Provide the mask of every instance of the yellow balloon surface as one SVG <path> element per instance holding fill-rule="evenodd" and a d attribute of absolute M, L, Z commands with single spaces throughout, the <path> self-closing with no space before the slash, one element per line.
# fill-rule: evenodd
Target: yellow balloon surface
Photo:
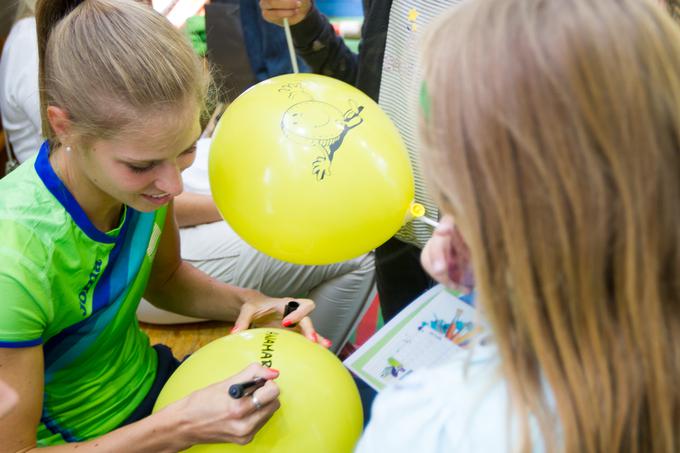
<path fill-rule="evenodd" d="M 357 388 L 351 376 L 335 355 L 297 333 L 279 329 L 259 328 L 245 331 L 218 339 L 200 349 L 189 357 L 172 375 L 161 392 L 154 408 L 155 412 L 197 390 L 232 376 L 250 364 L 256 362 L 280 370 L 280 376 L 275 380 L 279 387 L 281 407 L 256 435 L 253 441 L 245 446 L 230 444 L 211 444 L 197 445 L 188 450 L 195 453 L 240 452 L 249 453 L 352 452 L 362 431 L 363 419 L 361 404 Z"/>
<path fill-rule="evenodd" d="M 371 250 L 389 239 L 403 224 L 414 196 L 413 176 L 406 149 L 395 126 L 377 104 L 362 92 L 343 82 L 324 76 L 309 74 L 288 74 L 264 81 L 246 91 L 233 102 L 221 117 L 214 134 L 209 161 L 209 172 L 212 195 L 223 217 L 244 240 L 260 251 L 276 258 L 298 264 L 327 264 L 356 257 Z"/>

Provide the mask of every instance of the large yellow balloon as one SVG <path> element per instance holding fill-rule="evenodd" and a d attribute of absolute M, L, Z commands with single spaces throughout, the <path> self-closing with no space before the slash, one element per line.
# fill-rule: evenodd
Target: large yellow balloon
<path fill-rule="evenodd" d="M 354 87 L 329 77 L 309 74 L 290 74 L 273 78 L 260 83 L 239 96 L 224 113 L 215 131 L 209 159 L 209 173 L 212 194 L 223 217 L 244 240 L 262 252 L 279 259 L 299 264 L 327 264 L 353 258 L 371 250 L 389 239 L 403 224 L 414 196 L 413 176 L 405 147 L 394 125 L 376 103 Z"/>
<path fill-rule="evenodd" d="M 268 329 L 260 328 L 245 331 L 213 341 L 193 354 L 175 371 L 162 390 L 154 408 L 155 412 L 192 392 L 234 375 L 254 361 L 279 370 L 281 375 L 275 380 L 279 386 L 281 407 L 257 434 L 252 442 L 245 446 L 230 444 L 209 444 L 193 446 L 189 451 L 196 453 L 240 452 L 281 453 L 319 452 L 348 453 L 352 451 L 362 431 L 363 421 L 361 404 L 357 388 L 350 374 L 333 354 L 296 333 L 279 329 Z"/>

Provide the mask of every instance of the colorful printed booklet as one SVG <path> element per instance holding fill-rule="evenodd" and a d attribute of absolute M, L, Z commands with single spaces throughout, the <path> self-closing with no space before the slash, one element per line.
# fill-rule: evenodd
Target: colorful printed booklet
<path fill-rule="evenodd" d="M 468 356 L 471 347 L 475 345 L 475 359 L 480 358 L 492 352 L 489 330 L 479 318 L 472 302 L 472 295 L 463 296 L 438 284 L 420 296 L 384 326 L 362 346 L 343 362 L 346 366 L 372 387 L 379 391 L 391 382 L 402 379 L 415 370 L 437 365 L 443 362 Z"/>

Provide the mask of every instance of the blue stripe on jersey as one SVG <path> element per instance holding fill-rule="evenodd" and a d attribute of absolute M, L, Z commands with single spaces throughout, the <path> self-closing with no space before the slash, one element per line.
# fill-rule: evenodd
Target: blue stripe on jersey
<path fill-rule="evenodd" d="M 42 343 L 42 338 L 38 338 L 33 340 L 20 341 L 14 342 L 0 341 L 0 347 L 11 348 L 18 348 L 29 347 L 38 345 Z"/>
<path fill-rule="evenodd" d="M 44 352 L 45 384 L 51 382 L 52 373 L 67 366 L 81 355 L 96 341 L 99 335 L 111 322 L 117 315 L 123 304 L 125 298 L 119 298 L 115 303 L 106 306 L 86 319 L 64 330 L 54 337 L 47 341 L 43 347 Z"/>
<path fill-rule="evenodd" d="M 125 224 L 118 237 L 118 242 L 114 248 L 118 250 L 115 255 L 111 253 L 109 263 L 94 289 L 93 304 L 93 313 L 87 318 L 63 330 L 46 342 L 44 346 L 45 374 L 46 383 L 50 382 L 52 374 L 66 366 L 85 352 L 118 314 L 125 302 L 127 293 L 137 275 L 144 258 L 155 219 L 156 212 L 142 213 L 129 208 Z M 140 301 L 133 301 L 134 305 Z"/>
<path fill-rule="evenodd" d="M 48 430 L 54 434 L 58 434 L 63 438 L 65 442 L 77 442 L 83 440 L 74 436 L 70 430 L 60 427 L 59 425 L 49 414 L 45 403 L 43 403 L 43 408 L 40 421 L 46 426 Z M 44 396 L 47 398 L 47 395 Z"/>
<path fill-rule="evenodd" d="M 125 232 L 121 231 L 122 241 L 118 242 L 111 253 L 109 263 L 104 273 L 95 287 L 93 294 L 93 311 L 98 309 L 123 296 L 130 287 L 133 280 L 137 275 L 144 259 L 155 222 L 155 212 L 147 213 L 141 213 L 128 207 L 128 215 L 126 224 L 130 225 Z M 126 234 L 129 230 L 133 234 Z"/>
<path fill-rule="evenodd" d="M 98 242 L 105 243 L 114 243 L 116 238 L 108 235 L 95 227 L 91 222 L 83 210 L 73 196 L 54 171 L 49 161 L 49 142 L 45 141 L 42 145 L 39 152 L 34 165 L 36 172 L 47 188 L 52 194 L 64 207 L 69 213 L 77 225 L 92 239 Z"/>

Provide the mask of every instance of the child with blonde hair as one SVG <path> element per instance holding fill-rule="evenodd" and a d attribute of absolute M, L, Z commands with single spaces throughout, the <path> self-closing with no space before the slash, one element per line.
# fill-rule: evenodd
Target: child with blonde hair
<path fill-rule="evenodd" d="M 456 227 L 441 232 L 426 246 L 422 263 L 440 280 L 449 283 L 447 272 L 434 271 L 468 253 L 475 272 L 478 307 L 493 332 L 498 354 L 487 361 L 457 361 L 415 374 L 377 396 L 371 421 L 357 452 L 410 451 L 445 452 L 550 451 L 579 452 L 672 452 L 680 450 L 680 310 L 680 209 L 680 31 L 660 2 L 637 0 L 474 0 L 450 12 L 434 26 L 425 45 L 425 78 L 422 97 L 423 160 L 431 191 L 443 212 L 453 217 Z"/>

